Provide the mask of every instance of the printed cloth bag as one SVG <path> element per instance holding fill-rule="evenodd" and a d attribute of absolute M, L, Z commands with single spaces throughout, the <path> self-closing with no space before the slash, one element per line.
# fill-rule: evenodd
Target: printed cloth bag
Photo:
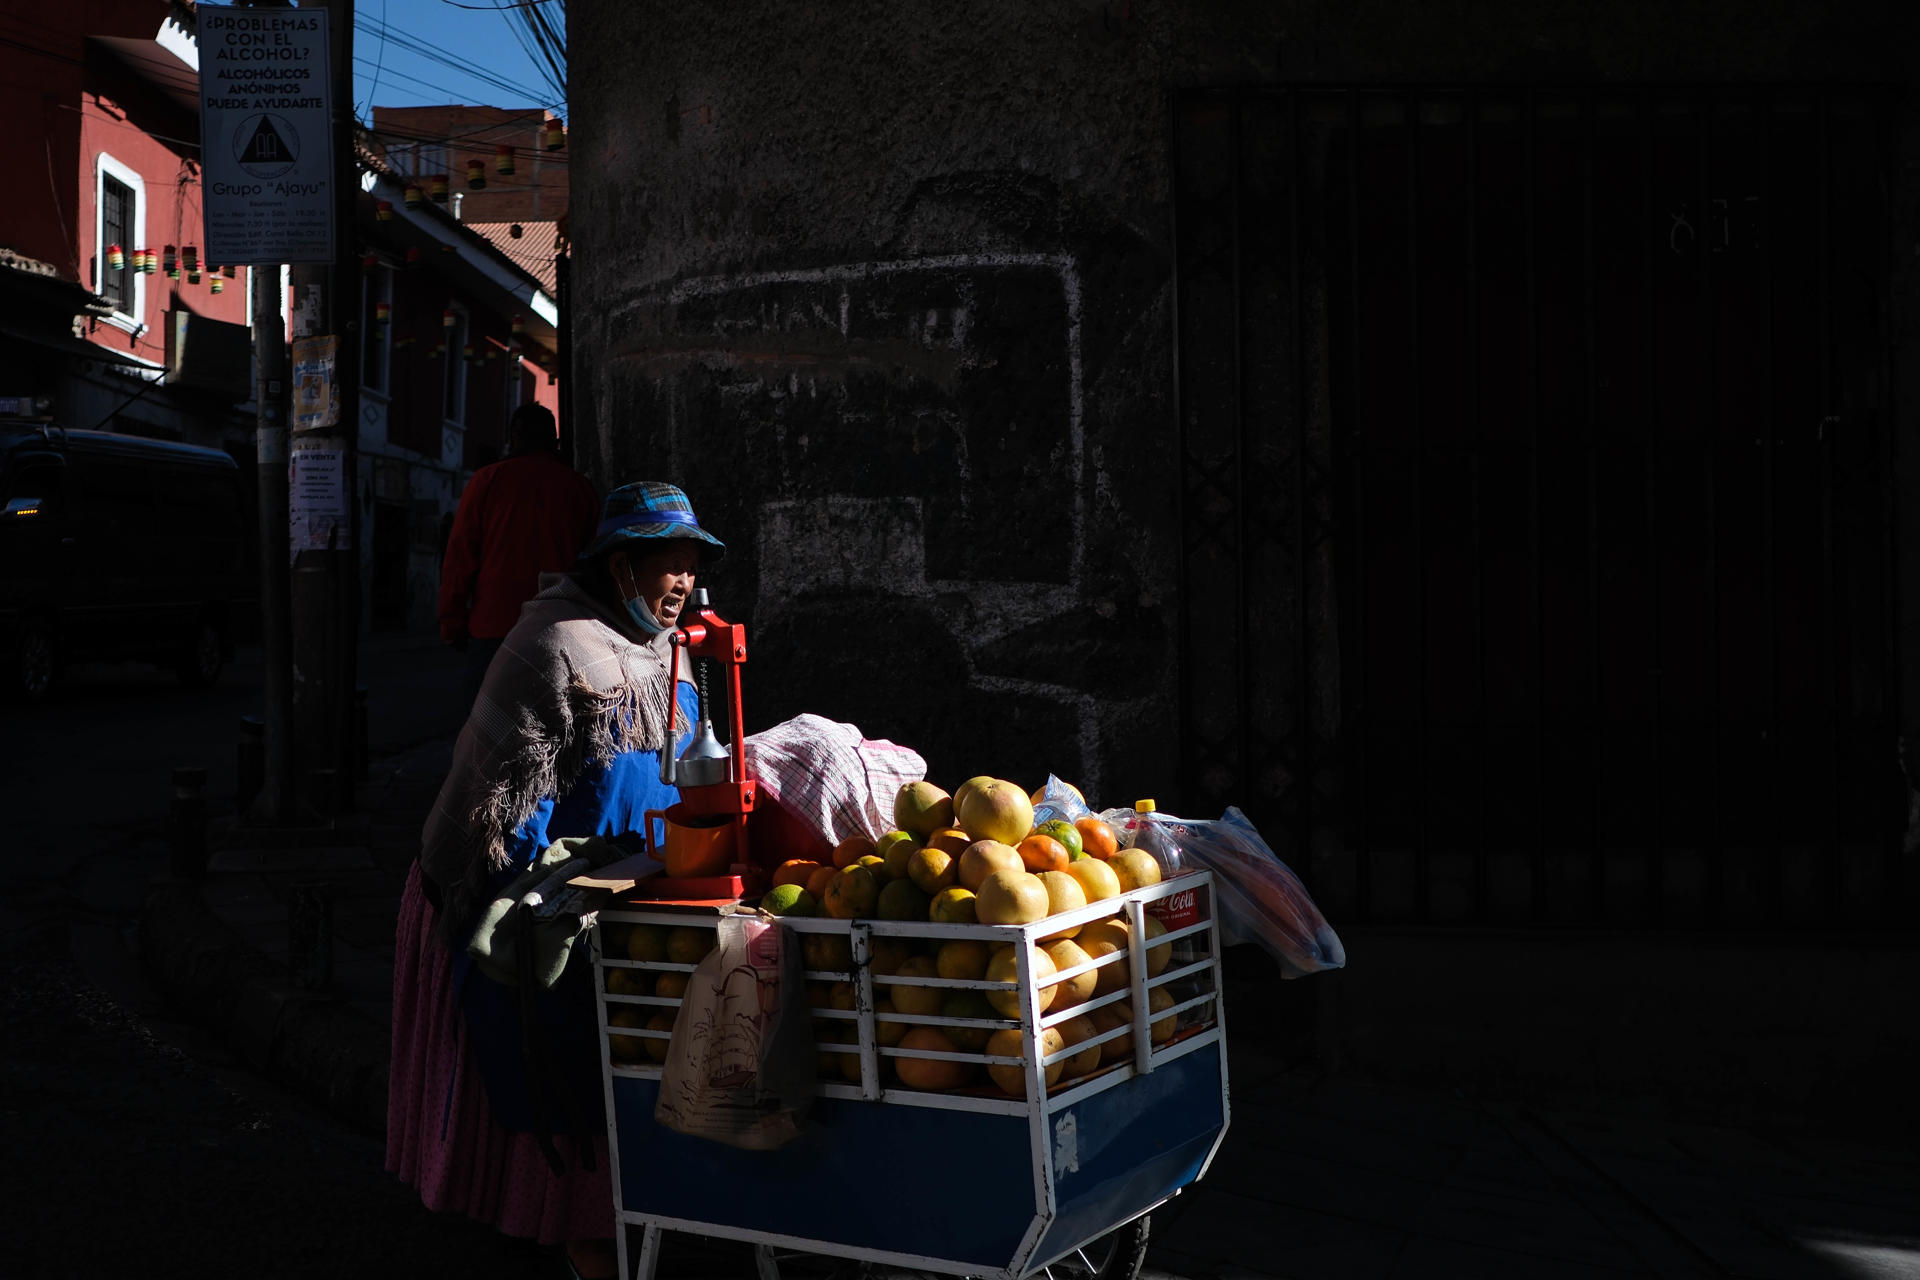
<path fill-rule="evenodd" d="M 813 1096 L 816 1063 L 800 938 L 769 915 L 737 913 L 720 918 L 716 945 L 694 969 L 674 1023 L 655 1111 L 657 1123 L 679 1132 L 755 1151 L 779 1147 L 799 1135 Z"/>
<path fill-rule="evenodd" d="M 746 738 L 745 754 L 748 772 L 793 820 L 817 833 L 830 847 L 855 834 L 875 838 L 894 827 L 893 803 L 901 786 L 925 778 L 927 764 L 917 752 L 887 740 L 866 740 L 857 727 L 808 713 Z"/>

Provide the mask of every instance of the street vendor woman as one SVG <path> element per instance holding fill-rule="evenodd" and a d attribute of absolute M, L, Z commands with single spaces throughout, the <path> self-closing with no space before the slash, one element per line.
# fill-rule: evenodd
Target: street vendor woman
<path fill-rule="evenodd" d="M 625 835 L 639 831 L 646 810 L 668 808 L 678 794 L 660 780 L 660 758 L 697 716 L 691 686 L 670 689 L 670 637 L 689 601 L 697 568 L 725 547 L 698 524 L 685 493 L 670 484 L 643 482 L 613 489 L 595 533 L 570 574 L 548 576 L 501 645 L 455 746 L 450 771 L 424 828 L 420 858 L 407 879 L 397 930 L 386 1168 L 417 1188 L 428 1208 L 465 1213 L 514 1236 L 563 1245 L 576 1276 L 597 1277 L 614 1273 L 613 1221 L 590 965 L 577 955 L 538 999 L 494 981 L 469 962 L 467 946 L 487 902 L 562 837 Z"/>

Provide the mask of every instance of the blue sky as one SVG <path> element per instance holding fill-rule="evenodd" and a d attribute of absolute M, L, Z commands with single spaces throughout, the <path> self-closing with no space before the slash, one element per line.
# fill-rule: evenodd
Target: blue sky
<path fill-rule="evenodd" d="M 363 121 L 369 117 L 369 105 L 404 106 L 459 103 L 505 107 L 554 106 L 555 92 L 515 35 L 524 32 L 517 19 L 491 8 L 464 8 L 438 0 L 355 0 L 355 109 Z M 405 47 L 407 41 L 417 42 L 488 73 L 483 77 Z M 465 5 L 489 6 L 496 0 L 461 0 Z"/>

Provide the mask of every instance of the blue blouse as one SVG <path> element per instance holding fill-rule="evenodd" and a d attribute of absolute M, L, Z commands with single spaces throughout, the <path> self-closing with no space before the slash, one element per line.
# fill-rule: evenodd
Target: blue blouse
<path fill-rule="evenodd" d="M 640 832 L 647 809 L 664 810 L 678 801 L 678 788 L 660 782 L 660 752 L 637 750 L 586 763 L 573 787 L 563 796 L 545 798 L 506 842 L 511 862 L 500 878 L 503 884 L 522 874 L 551 843 L 559 838 L 596 835 L 611 838 Z M 675 688 L 679 713 L 691 727 L 698 720 L 698 697 L 693 685 L 683 680 Z M 657 847 L 665 838 L 664 825 L 656 819 L 654 837 Z M 691 728 L 673 746 L 676 757 L 692 734 Z"/>

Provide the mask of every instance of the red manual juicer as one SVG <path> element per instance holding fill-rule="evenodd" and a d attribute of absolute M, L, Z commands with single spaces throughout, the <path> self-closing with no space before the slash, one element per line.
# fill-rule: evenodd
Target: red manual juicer
<path fill-rule="evenodd" d="M 670 688 L 677 688 L 681 652 L 684 648 L 695 673 L 699 696 L 698 721 L 691 740 L 676 760 L 670 748 L 662 751 L 661 781 L 680 788 L 680 802 L 665 810 L 650 810 L 643 816 L 649 854 L 665 866 L 665 877 L 641 882 L 652 897 L 686 899 L 736 898 L 760 892 L 766 875 L 749 858 L 748 818 L 753 811 L 758 787 L 745 773 L 740 670 L 746 659 L 745 626 L 726 621 L 710 609 L 706 589 L 695 588 L 691 602 L 696 620 L 671 634 Z M 719 742 L 711 725 L 706 664 L 720 663 L 726 670 L 730 735 L 727 743 Z M 655 818 L 665 821 L 665 849 L 654 848 Z"/>

